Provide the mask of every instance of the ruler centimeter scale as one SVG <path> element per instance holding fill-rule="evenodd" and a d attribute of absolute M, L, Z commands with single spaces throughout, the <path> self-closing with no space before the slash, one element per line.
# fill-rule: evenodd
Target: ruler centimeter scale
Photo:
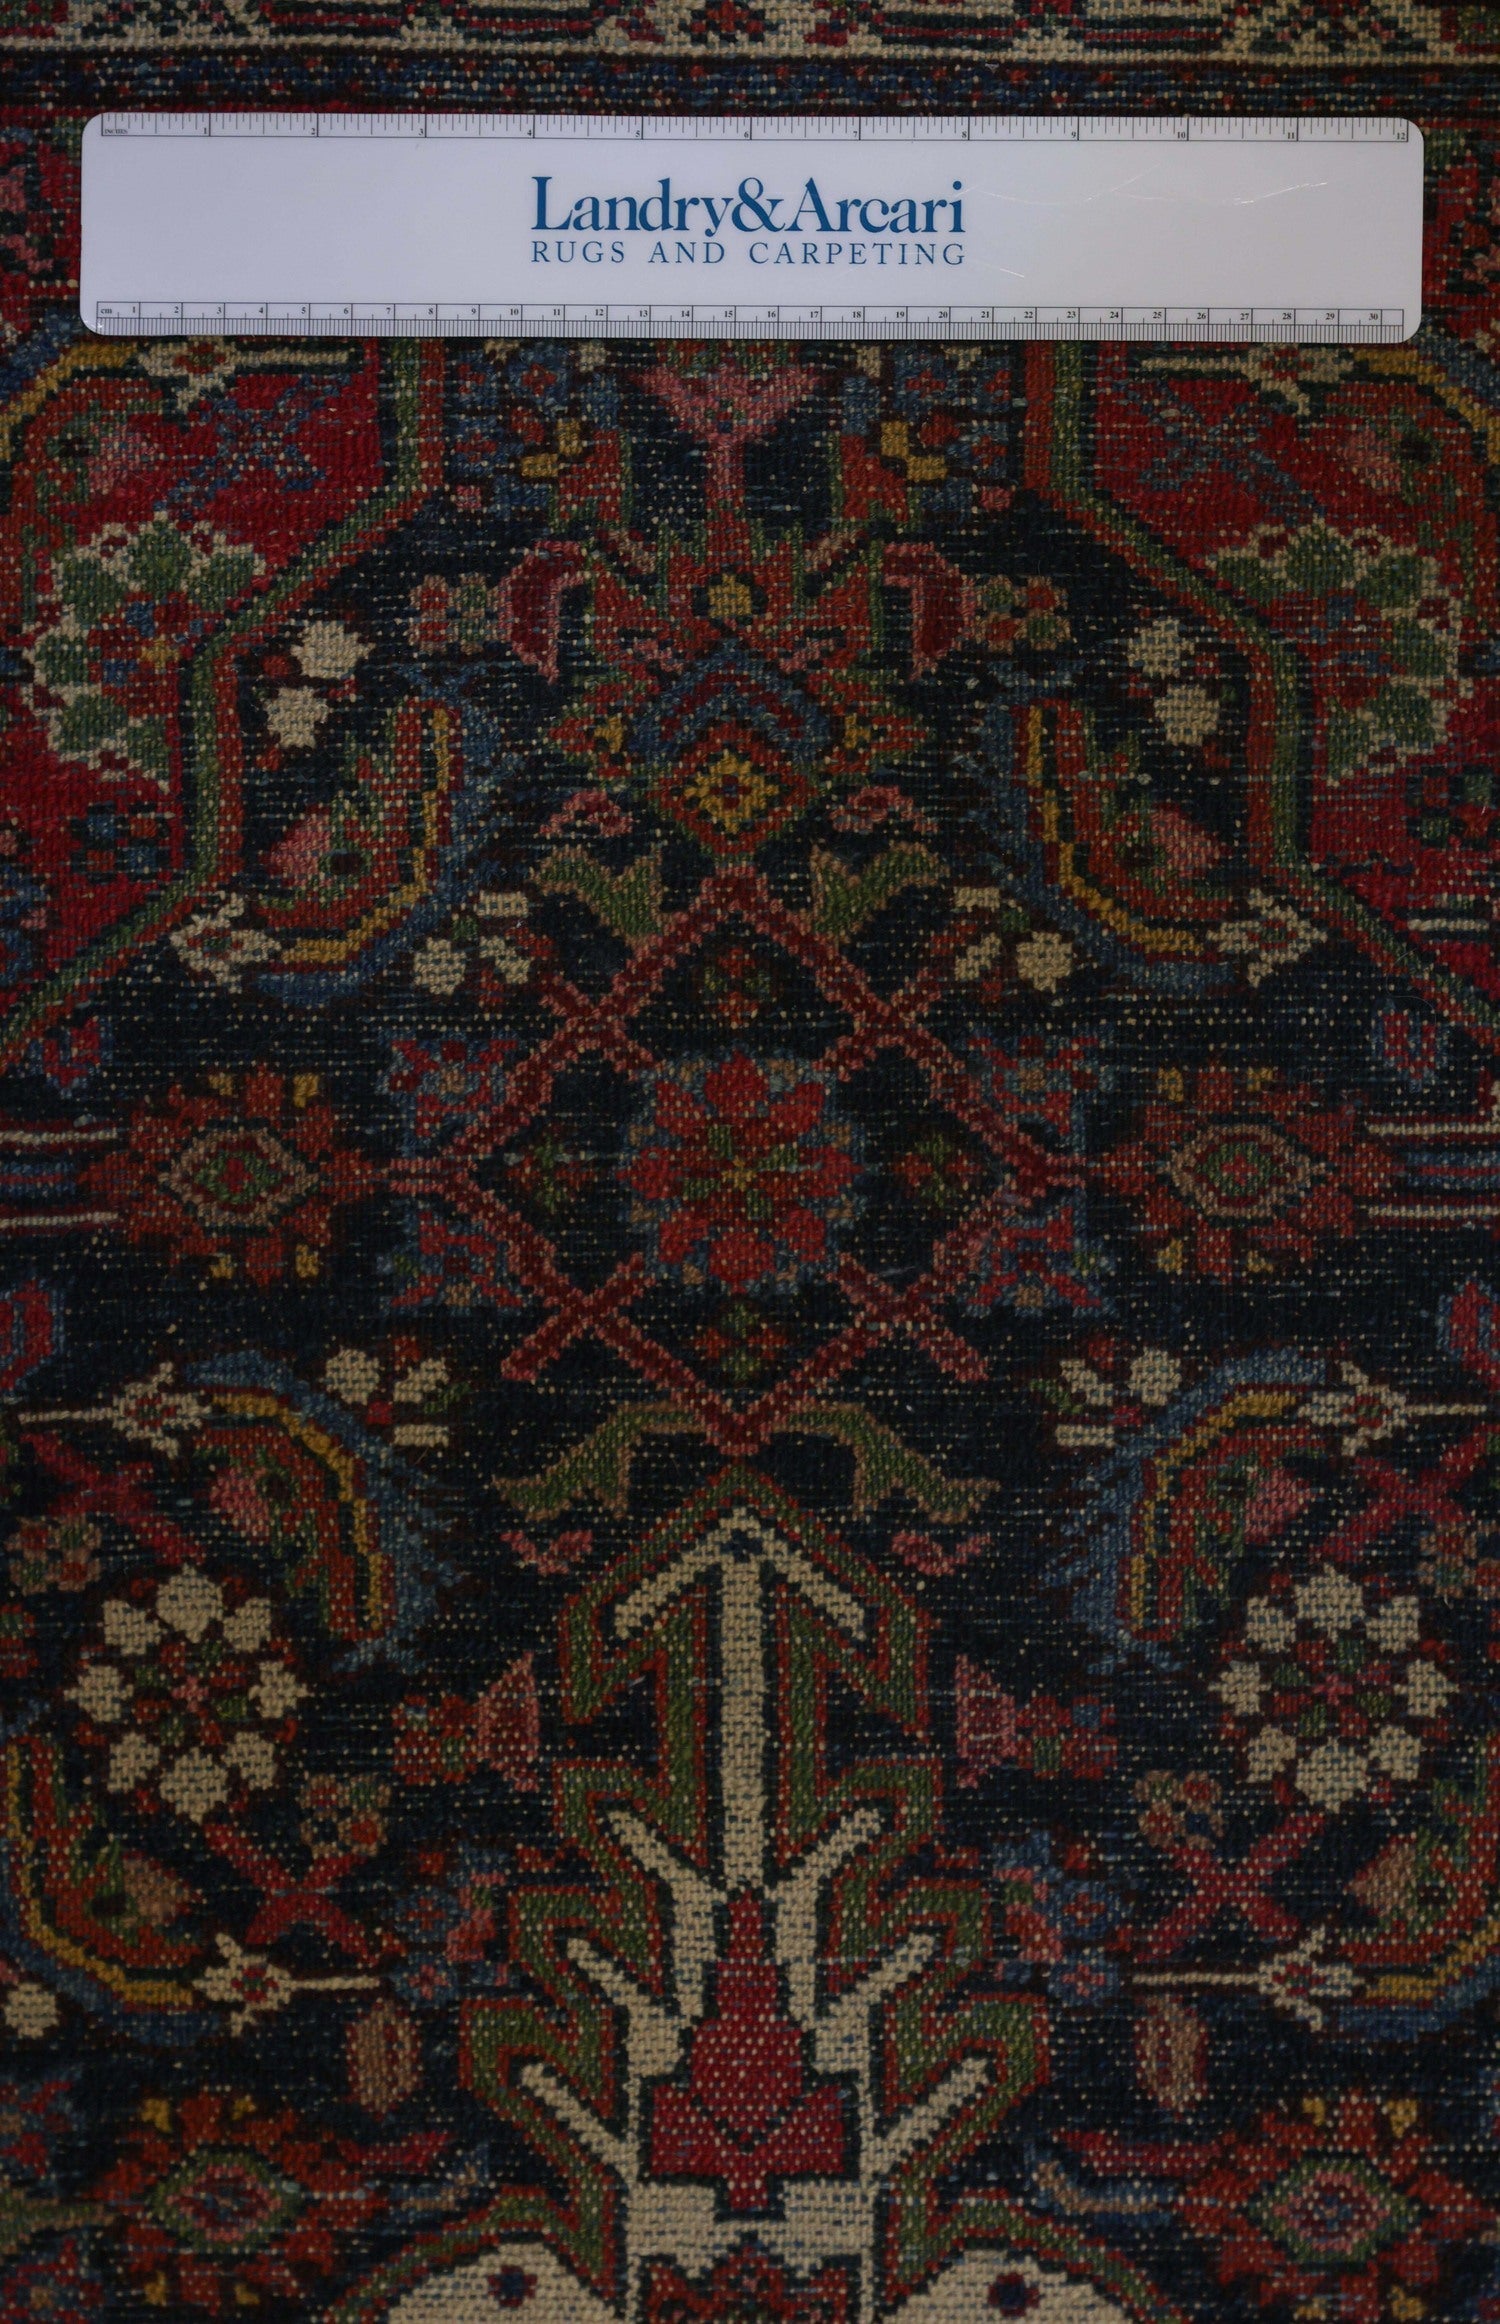
<path fill-rule="evenodd" d="M 566 138 L 663 143 L 872 142 L 956 141 L 1231 144 L 1250 142 L 1297 143 L 1408 144 L 1416 133 L 1410 121 L 1388 116 L 953 115 L 793 116 L 514 114 L 302 113 L 112 112 L 98 116 L 94 125 L 101 136 L 301 138 L 506 139 Z"/>
<path fill-rule="evenodd" d="M 642 305 L 554 306 L 289 305 L 280 301 L 257 305 L 100 301 L 94 327 L 105 334 L 311 337 L 506 337 L 510 336 L 880 338 L 1119 340 L 1392 344 L 1407 338 L 1404 310 L 972 309 L 938 307 Z"/>
<path fill-rule="evenodd" d="M 1386 117 L 417 115 L 411 114 L 102 114 L 84 133 L 82 315 L 93 330 L 118 335 L 719 337 L 1235 341 L 1388 344 L 1410 337 L 1420 319 L 1422 136 L 1408 121 Z"/>

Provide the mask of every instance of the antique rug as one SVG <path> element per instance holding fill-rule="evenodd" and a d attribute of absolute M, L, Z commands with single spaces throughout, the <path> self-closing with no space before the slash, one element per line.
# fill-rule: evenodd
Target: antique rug
<path fill-rule="evenodd" d="M 1475 0 L 272 0 L 267 0 L 9 0 L 0 123 L 0 1397 L 0 2324 L 147 2318 L 557 2324 L 1495 2324 L 1500 2306 L 1500 255 L 1496 242 L 1500 12 Z M 77 136 L 100 106 L 228 105 L 1402 110 L 1428 133 L 1430 320 L 1399 349 L 99 342 L 74 312 Z"/>

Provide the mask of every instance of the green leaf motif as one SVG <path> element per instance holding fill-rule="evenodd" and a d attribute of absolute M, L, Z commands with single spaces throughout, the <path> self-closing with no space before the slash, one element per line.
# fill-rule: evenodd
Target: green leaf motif
<path fill-rule="evenodd" d="M 818 933 L 836 942 L 846 939 L 909 885 L 937 885 L 944 876 L 942 864 L 930 851 L 919 845 L 892 845 L 861 870 L 852 873 L 835 855 L 816 849 L 811 858 L 813 893 L 812 924 Z"/>
<path fill-rule="evenodd" d="M 538 884 L 555 891 L 573 894 L 622 940 L 633 948 L 660 934 L 664 921 L 661 879 L 662 850 L 658 847 L 637 858 L 622 872 L 614 875 L 594 856 L 582 848 L 565 850 L 544 861 L 537 874 Z"/>

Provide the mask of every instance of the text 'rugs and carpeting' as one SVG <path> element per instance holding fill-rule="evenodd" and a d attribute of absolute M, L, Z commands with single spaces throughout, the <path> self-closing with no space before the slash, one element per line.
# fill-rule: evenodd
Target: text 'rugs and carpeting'
<path fill-rule="evenodd" d="M 553 2324 L 1493 2324 L 1500 2315 L 1500 493 L 1499 12 L 1466 0 L 576 0 L 12 0 L 4 21 L 0 833 L 0 1456 L 0 2324 L 149 2318 Z M 79 130 L 106 104 L 1401 111 L 1427 132 L 1429 322 L 1391 349 L 97 341 L 73 307 Z"/>

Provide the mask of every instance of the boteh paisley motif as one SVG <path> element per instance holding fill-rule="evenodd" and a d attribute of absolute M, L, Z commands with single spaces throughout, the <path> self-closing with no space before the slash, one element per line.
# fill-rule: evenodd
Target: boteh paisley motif
<path fill-rule="evenodd" d="M 1481 2324 L 1500 2316 L 1500 1710 L 1500 982 L 1496 946 L 1500 384 L 1492 133 L 1472 123 L 1500 50 L 1491 10 L 1442 0 L 888 7 L 165 9 L 65 0 L 11 18 L 21 108 L 4 132 L 0 1178 L 0 2318 L 564 2324 Z M 1428 118 L 1430 323 L 1400 348 L 94 342 L 68 313 L 76 124 L 103 102 L 695 102 L 745 101 L 879 107 L 904 49 L 953 104 L 1390 104 Z M 487 64 L 504 47 L 597 52 L 567 84 Z"/>

